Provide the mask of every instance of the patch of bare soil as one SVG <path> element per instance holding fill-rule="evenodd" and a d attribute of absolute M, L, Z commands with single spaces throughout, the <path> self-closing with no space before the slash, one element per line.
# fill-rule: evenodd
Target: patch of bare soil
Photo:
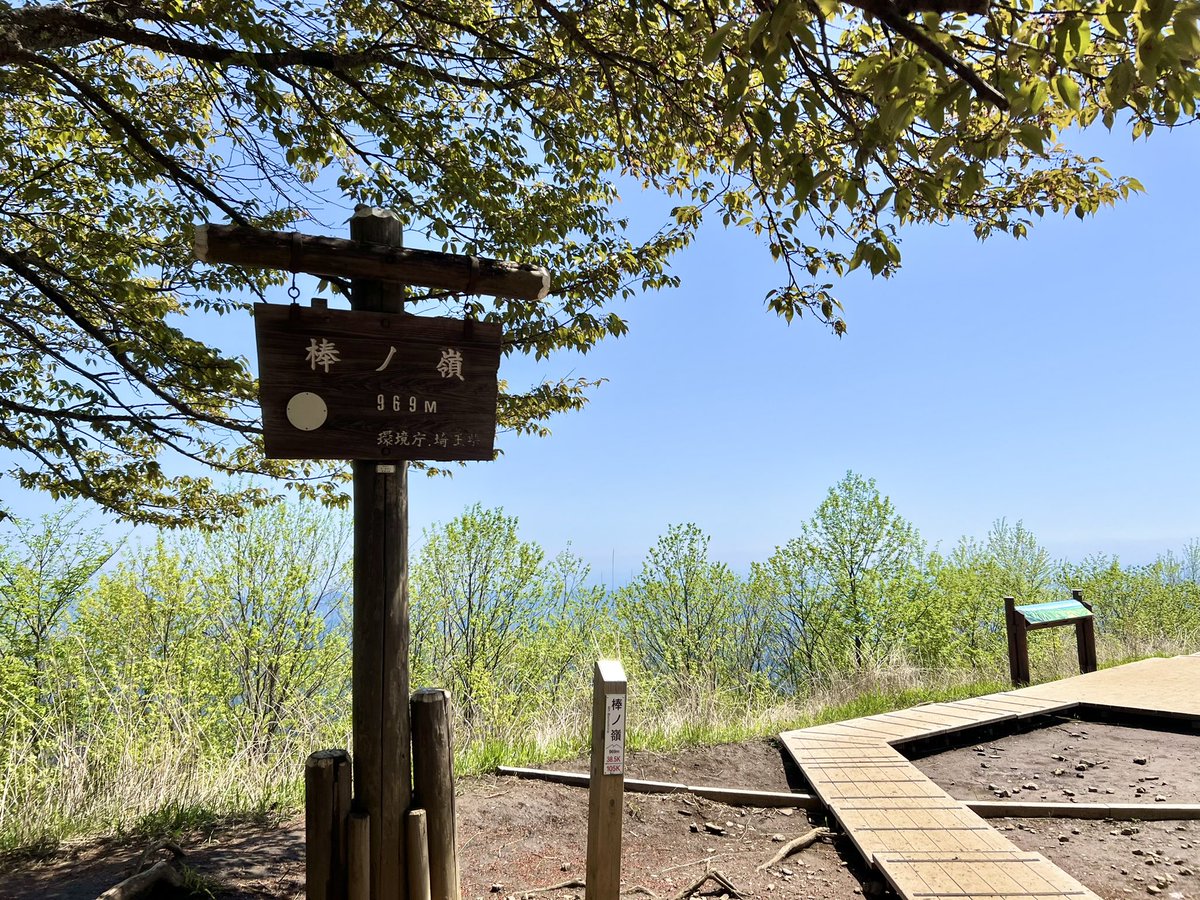
<path fill-rule="evenodd" d="M 766 871 L 756 871 L 786 842 L 824 822 L 818 815 L 811 821 L 803 811 L 735 808 L 687 795 L 626 795 L 623 837 L 623 886 L 628 895 L 670 898 L 697 882 L 708 871 L 720 872 L 743 896 L 822 899 L 861 896 L 863 879 L 870 879 L 847 840 L 825 838 Z M 492 776 L 459 780 L 458 814 L 463 899 L 519 897 L 524 892 L 584 879 L 588 796 L 585 789 L 537 781 Z M 223 900 L 303 898 L 303 818 L 272 828 L 228 826 L 179 839 L 186 865 L 195 871 L 208 895 Z M 0 869 L 0 898 L 45 898 L 49 900 L 88 900 L 132 873 L 143 858 L 143 848 L 109 841 L 64 848 L 40 861 L 11 858 Z M 789 773 L 780 750 L 773 743 L 762 741 L 667 754 L 631 753 L 627 761 L 627 777 L 788 791 Z M 583 896 L 579 887 L 534 894 L 537 900 Z M 727 892 L 717 881 L 708 881 L 697 894 L 717 896 Z M 587 766 L 578 760 L 557 767 L 585 771 Z"/>
<path fill-rule="evenodd" d="M 816 824 L 802 811 L 735 808 L 687 795 L 626 795 L 622 867 L 624 892 L 670 898 L 697 882 L 707 871 L 718 871 L 744 896 L 807 898 L 851 897 L 862 892 L 863 871 L 844 840 L 821 841 L 764 872 L 756 868 L 775 855 L 782 843 L 809 831 Z M 539 782 L 487 777 L 468 785 L 459 801 L 460 842 L 463 849 L 463 898 L 509 897 L 584 877 L 587 811 L 587 790 Z M 628 777 L 746 786 L 772 790 L 788 790 L 780 751 L 765 743 L 745 744 L 663 756 L 634 755 Z M 717 881 L 709 881 L 700 891 L 717 897 L 728 892 Z M 577 886 L 538 895 L 562 898 L 583 894 Z"/>
<path fill-rule="evenodd" d="M 884 890 L 844 837 L 824 839 L 764 871 L 757 870 L 786 842 L 825 822 L 820 815 L 788 810 L 735 808 L 687 795 L 627 795 L 623 835 L 623 889 L 627 897 L 673 898 L 711 871 L 720 872 L 742 897 L 826 900 L 878 894 Z M 991 798 L 1004 789 L 1015 799 L 1096 798 L 1122 802 L 1166 796 L 1170 802 L 1200 802 L 1200 737 L 1064 721 L 1044 730 L 926 757 L 917 764 L 957 798 Z M 567 884 L 559 889 L 533 894 L 529 900 L 580 898 L 584 890 L 568 884 L 584 878 L 587 811 L 587 790 L 544 782 L 491 776 L 459 780 L 458 812 L 463 900 L 519 898 L 531 890 Z M 1040 851 L 1109 900 L 1159 889 L 1166 899 L 1200 898 L 1200 822 L 1131 823 L 1032 819 L 992 821 L 1021 847 Z M 227 826 L 178 841 L 207 896 L 223 900 L 279 900 L 303 897 L 303 821 L 271 826 Z M 90 899 L 128 875 L 142 862 L 146 846 L 107 841 L 62 848 L 40 862 L 16 857 L 0 861 L 0 898 Z M 800 777 L 773 742 L 759 741 L 664 754 L 634 753 L 627 759 L 627 777 L 778 791 L 803 789 Z M 712 879 L 698 893 L 717 898 L 729 890 Z M 584 772 L 582 759 L 554 767 Z"/>
<path fill-rule="evenodd" d="M 271 826 L 237 823 L 187 835 L 173 842 L 183 853 L 181 861 L 191 875 L 188 886 L 195 889 L 188 896 L 235 900 L 271 900 L 304 897 L 304 830 L 302 818 Z M 7 860 L 0 855 L 0 900 L 89 900 L 160 859 L 176 856 L 159 841 L 124 841 L 106 839 L 65 845 L 37 859 L 25 854 L 9 854 Z"/>
<path fill-rule="evenodd" d="M 1040 729 L 915 760 L 924 773 L 957 799 L 1111 803 L 1200 803 L 1200 735 L 1093 723 L 1064 719 Z M 1160 821 L 1078 820 L 1055 818 L 993 819 L 990 823 L 1022 849 L 1038 851 L 1107 900 L 1157 894 L 1173 900 L 1200 899 L 1200 821 Z"/>

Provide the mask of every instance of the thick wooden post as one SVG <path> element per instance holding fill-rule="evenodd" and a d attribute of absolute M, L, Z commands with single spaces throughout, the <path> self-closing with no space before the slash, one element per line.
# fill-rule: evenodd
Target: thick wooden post
<path fill-rule="evenodd" d="M 624 777 L 624 742 L 627 720 L 627 680 L 622 664 L 617 660 L 600 660 L 595 664 L 593 686 L 592 745 L 589 788 L 589 808 L 586 869 L 586 900 L 619 900 L 620 886 Z"/>
<path fill-rule="evenodd" d="M 1005 596 L 1004 601 L 1011 681 L 1015 687 L 1027 686 L 1031 681 L 1028 656 L 1028 632 L 1026 619 L 1015 610 L 1015 598 Z"/>
<path fill-rule="evenodd" d="M 405 817 L 411 800 L 411 752 L 409 727 L 407 462 L 388 463 L 353 462 L 354 546 L 353 719 L 355 809 L 369 816 L 371 900 L 402 900 L 406 895 L 405 850 Z M 351 239 L 399 247 L 403 241 L 401 223 L 393 214 L 360 205 L 350 223 Z M 403 312 L 404 289 L 396 285 L 356 278 L 352 284 L 352 306 L 356 311 Z"/>
<path fill-rule="evenodd" d="M 349 755 L 343 749 L 317 751 L 307 758 L 305 770 L 306 848 L 306 897 L 310 900 L 346 900 L 346 820 L 351 805 L 351 771 Z"/>
<path fill-rule="evenodd" d="M 1096 671 L 1098 666 L 1095 640 L 1094 617 L 1089 617 L 1077 620 L 1075 625 L 1077 649 L 1077 653 L 1081 675 Z M 1072 593 L 1072 598 L 1086 607 L 1091 611 L 1093 606 L 1085 601 L 1081 590 L 1075 589 Z"/>
<path fill-rule="evenodd" d="M 413 739 L 414 804 L 424 809 L 426 816 L 430 895 L 433 900 L 460 900 L 460 883 L 457 854 L 455 806 L 453 771 L 453 743 L 449 690 L 426 688 L 414 692 L 411 702 L 411 720 Z"/>

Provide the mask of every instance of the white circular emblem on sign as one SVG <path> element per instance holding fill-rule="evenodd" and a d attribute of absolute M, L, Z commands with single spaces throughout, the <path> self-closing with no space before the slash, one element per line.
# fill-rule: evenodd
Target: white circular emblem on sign
<path fill-rule="evenodd" d="M 317 394 L 310 392 L 301 392 L 296 394 L 289 400 L 286 410 L 287 419 L 296 428 L 303 431 L 312 431 L 321 427 L 327 419 L 327 406 L 324 400 Z"/>

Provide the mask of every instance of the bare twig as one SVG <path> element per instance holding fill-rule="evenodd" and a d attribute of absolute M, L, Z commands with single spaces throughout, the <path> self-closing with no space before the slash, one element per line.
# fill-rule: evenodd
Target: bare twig
<path fill-rule="evenodd" d="M 715 881 L 728 892 L 730 896 L 736 900 L 740 900 L 743 896 L 731 882 L 718 870 L 708 871 L 695 882 L 675 895 L 671 900 L 682 900 L 692 895 L 704 884 L 710 880 Z"/>
<path fill-rule="evenodd" d="M 524 898 L 541 893 L 545 893 L 572 888 L 584 889 L 586 887 L 584 879 L 572 879 L 550 886 L 538 888 L 530 888 L 517 893 Z"/>
<path fill-rule="evenodd" d="M 824 837 L 832 834 L 828 828 L 818 827 L 787 843 L 768 861 L 757 867 L 757 871 L 762 871 L 780 862 L 791 854 L 807 847 Z"/>
<path fill-rule="evenodd" d="M 657 874 L 660 876 L 668 872 L 704 863 L 708 863 L 717 858 L 717 854 L 713 854 L 700 859 L 685 863 L 671 866 L 662 870 Z"/>

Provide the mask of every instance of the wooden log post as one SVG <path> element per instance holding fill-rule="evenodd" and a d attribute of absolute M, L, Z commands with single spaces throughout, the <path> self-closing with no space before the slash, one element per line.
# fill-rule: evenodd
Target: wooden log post
<path fill-rule="evenodd" d="M 1097 671 L 1098 665 L 1096 649 L 1094 620 L 1092 616 L 1076 620 L 1075 627 L 1078 659 L 1081 674 Z M 1082 591 L 1075 588 L 1072 592 L 1072 598 L 1084 606 L 1090 611 L 1094 611 L 1092 605 L 1084 600 Z"/>
<path fill-rule="evenodd" d="M 593 690 L 592 744 L 589 787 L 589 807 L 586 866 L 586 900 L 619 900 L 620 888 L 624 778 L 624 748 L 627 723 L 627 682 L 625 672 L 620 660 L 598 660 L 594 667 Z"/>
<path fill-rule="evenodd" d="M 411 752 L 409 722 L 407 462 L 384 464 L 356 460 L 353 464 L 354 525 L 353 672 L 352 722 L 354 749 L 354 809 L 369 816 L 371 900 L 402 900 L 406 893 L 405 852 L 405 817 L 411 801 Z M 393 214 L 360 205 L 349 225 L 352 239 L 398 248 L 402 239 L 401 222 Z M 404 289 L 393 284 L 357 279 L 353 281 L 351 302 L 353 309 L 380 312 L 403 312 Z"/>
<path fill-rule="evenodd" d="M 427 822 L 427 814 L 425 809 L 413 809 L 407 815 L 407 848 L 408 892 L 409 900 L 431 900 L 430 864 Z"/>
<path fill-rule="evenodd" d="M 413 739 L 414 805 L 423 809 L 426 814 L 429 879 L 429 888 L 431 900 L 460 900 L 460 882 L 457 853 L 456 822 L 453 770 L 453 742 L 450 695 L 449 690 L 425 688 L 414 692 L 411 701 L 411 719 Z"/>
<path fill-rule="evenodd" d="M 371 892 L 371 838 L 370 817 L 365 813 L 356 811 L 351 813 L 347 820 L 347 900 L 370 900 Z"/>
<path fill-rule="evenodd" d="M 1005 627 L 1010 673 L 1010 679 L 1014 686 L 1018 683 L 1018 669 L 1016 644 L 1015 607 L 1015 598 L 1007 596 L 1003 598 Z"/>
<path fill-rule="evenodd" d="M 306 897 L 310 900 L 346 900 L 346 819 L 351 805 L 351 769 L 349 756 L 344 749 L 316 751 L 307 758 L 305 771 L 306 849 Z"/>

